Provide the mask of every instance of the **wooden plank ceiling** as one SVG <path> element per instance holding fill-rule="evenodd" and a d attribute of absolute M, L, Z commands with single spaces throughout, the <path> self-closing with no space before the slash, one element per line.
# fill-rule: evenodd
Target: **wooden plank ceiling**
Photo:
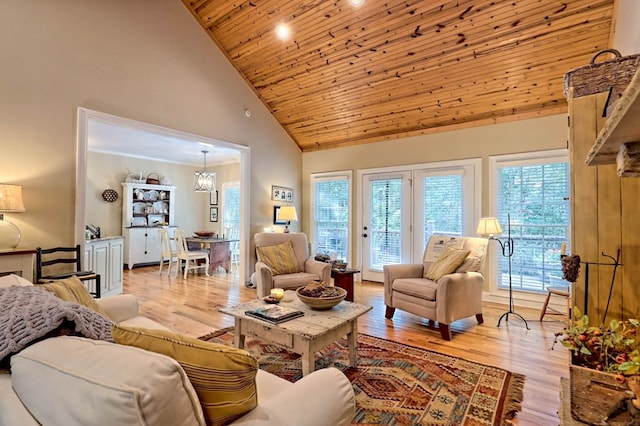
<path fill-rule="evenodd" d="M 187 7 L 302 150 L 309 151 L 417 135 L 450 129 L 566 112 L 567 104 L 563 94 L 563 75 L 571 69 L 588 64 L 595 53 L 610 46 L 614 0 L 477 0 L 471 1 L 367 0 L 356 8 L 346 0 L 182 0 Z M 288 24 L 292 34 L 288 40 L 280 41 L 273 30 L 280 23 Z"/>

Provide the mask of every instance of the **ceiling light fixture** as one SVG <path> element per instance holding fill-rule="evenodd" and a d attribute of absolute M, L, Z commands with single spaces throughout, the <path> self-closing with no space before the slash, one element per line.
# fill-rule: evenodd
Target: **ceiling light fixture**
<path fill-rule="evenodd" d="M 361 6 L 364 2 L 364 0 L 348 0 L 351 5 L 355 7 Z"/>
<path fill-rule="evenodd" d="M 280 24 L 276 26 L 275 31 L 276 37 L 281 40 L 286 40 L 289 38 L 290 34 L 290 30 L 288 26 L 284 24 Z"/>
<path fill-rule="evenodd" d="M 204 150 L 200 152 L 204 153 L 204 167 L 202 171 L 194 171 L 194 186 L 193 190 L 197 192 L 210 192 L 215 190 L 216 184 L 216 173 L 206 171 L 206 158 L 208 151 Z"/>

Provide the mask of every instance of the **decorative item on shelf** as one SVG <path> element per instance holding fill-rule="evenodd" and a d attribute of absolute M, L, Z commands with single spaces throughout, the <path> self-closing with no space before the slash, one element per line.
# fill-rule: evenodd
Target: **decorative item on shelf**
<path fill-rule="evenodd" d="M 129 172 L 125 180 L 125 182 L 132 183 L 145 183 L 146 180 L 141 171 L 132 171 L 134 172 Z"/>
<path fill-rule="evenodd" d="M 216 184 L 216 173 L 206 171 L 206 158 L 208 151 L 204 150 L 200 152 L 202 152 L 204 156 L 204 166 L 202 171 L 194 171 L 194 185 L 193 190 L 197 192 L 210 192 L 215 190 Z"/>
<path fill-rule="evenodd" d="M 17 185 L 4 184 L 0 184 L 0 249 L 14 248 L 18 246 L 21 240 L 21 233 L 18 227 L 4 218 L 3 213 L 25 212 L 25 209 L 22 198 L 22 187 Z"/>
<path fill-rule="evenodd" d="M 115 202 L 118 198 L 118 193 L 113 189 L 107 189 L 102 192 L 102 197 L 105 201 L 110 202 Z"/>
<path fill-rule="evenodd" d="M 147 184 L 155 185 L 159 185 L 160 183 L 160 175 L 159 177 L 158 173 L 152 172 L 147 176 L 146 181 Z"/>
<path fill-rule="evenodd" d="M 514 311 L 512 284 L 512 258 L 514 253 L 513 240 L 511 236 L 511 225 L 510 214 L 508 214 L 508 236 L 504 241 L 497 238 L 493 235 L 502 233 L 502 230 L 496 217 L 481 218 L 477 228 L 477 233 L 481 235 L 489 235 L 488 239 L 498 241 L 501 247 L 503 256 L 507 258 L 508 262 L 509 290 L 509 310 L 501 315 L 498 321 L 497 326 L 499 327 L 503 318 L 508 323 L 509 315 L 513 315 L 521 319 L 524 323 L 527 330 L 529 329 L 526 319 Z"/>
<path fill-rule="evenodd" d="M 294 206 L 281 206 L 277 211 L 277 218 L 276 218 L 278 222 L 284 222 L 285 226 L 284 233 L 289 233 L 289 226 L 291 221 L 297 221 L 298 219 L 296 210 Z"/>

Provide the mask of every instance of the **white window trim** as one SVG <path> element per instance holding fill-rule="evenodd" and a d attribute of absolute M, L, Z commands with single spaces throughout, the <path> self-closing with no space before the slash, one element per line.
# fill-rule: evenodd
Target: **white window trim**
<path fill-rule="evenodd" d="M 497 213 L 497 167 L 524 166 L 531 164 L 545 164 L 570 161 L 568 148 L 553 150 L 501 155 L 489 156 L 489 216 L 495 217 Z M 503 304 L 508 304 L 508 291 L 497 288 L 497 259 L 495 255 L 489 255 L 490 262 L 485 262 L 485 270 L 487 274 L 485 278 L 485 284 L 488 280 L 488 292 L 484 293 L 483 300 Z M 518 291 L 514 297 L 514 304 L 525 307 L 540 309 L 547 294 Z M 500 250 L 493 245 L 500 245 L 495 241 L 490 241 L 487 250 L 500 256 Z M 550 306 L 562 311 L 567 308 L 563 305 L 555 305 L 552 298 Z"/>
<path fill-rule="evenodd" d="M 352 227 L 354 214 L 352 202 L 353 186 L 353 174 L 351 170 L 345 170 L 343 171 L 339 171 L 316 173 L 310 173 L 310 240 L 313 254 L 317 251 L 315 229 L 315 210 L 314 206 L 315 200 L 315 182 L 321 181 L 334 180 L 337 178 L 342 178 L 348 180 L 348 208 L 350 213 L 348 216 L 347 250 L 349 255 L 348 264 L 354 264 L 353 259 L 352 235 L 353 231 Z"/>

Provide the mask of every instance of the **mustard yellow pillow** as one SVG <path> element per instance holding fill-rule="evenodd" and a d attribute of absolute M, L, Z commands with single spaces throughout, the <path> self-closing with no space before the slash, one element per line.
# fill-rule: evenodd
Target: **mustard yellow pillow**
<path fill-rule="evenodd" d="M 447 247 L 440 257 L 433 263 L 425 273 L 424 277 L 431 280 L 436 281 L 443 276 L 454 272 L 464 261 L 470 252 L 469 250 L 458 249 L 450 247 Z"/>
<path fill-rule="evenodd" d="M 209 342 L 167 331 L 115 325 L 112 329 L 112 336 L 116 343 L 140 348 L 165 355 L 174 359 L 182 366 L 198 396 L 208 425 L 219 425 L 228 424 L 256 407 L 257 403 L 256 377 L 258 365 L 256 360 L 243 350 Z"/>
<path fill-rule="evenodd" d="M 101 308 L 82 283 L 76 276 L 72 276 L 72 277 L 43 284 L 38 284 L 59 298 L 66 301 L 74 302 L 89 308 L 107 318 L 109 318 L 105 310 Z"/>
<path fill-rule="evenodd" d="M 291 241 L 287 241 L 278 245 L 257 247 L 258 259 L 272 269 L 274 275 L 287 274 L 301 272 L 299 264 L 296 257 L 292 242 Z"/>

